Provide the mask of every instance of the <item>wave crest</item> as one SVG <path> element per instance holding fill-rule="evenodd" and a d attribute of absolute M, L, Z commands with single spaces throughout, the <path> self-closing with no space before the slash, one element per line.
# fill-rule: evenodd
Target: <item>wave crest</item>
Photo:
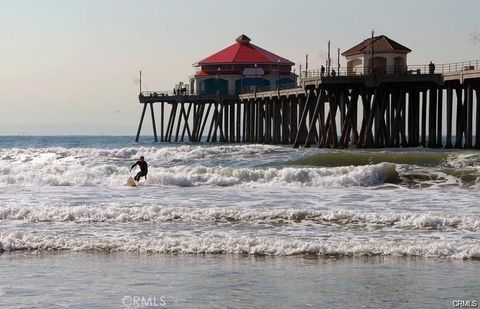
<path fill-rule="evenodd" d="M 153 238 L 121 238 L 77 236 L 53 235 L 48 234 L 11 232 L 12 233 L 0 233 L 0 252 L 26 250 L 62 250 L 85 251 L 160 253 L 169 254 L 237 254 L 282 256 L 295 255 L 337 256 L 396 256 L 429 257 L 461 259 L 480 259 L 480 246 L 477 241 L 411 241 L 361 240 L 333 241 L 290 239 L 282 239 L 267 237 L 251 237 L 247 236 L 239 237 L 174 237 L 164 236 Z"/>
<path fill-rule="evenodd" d="M 464 216 L 430 213 L 418 213 L 366 212 L 350 210 L 309 210 L 257 208 L 253 209 L 245 208 L 221 208 L 217 207 L 203 208 L 150 206 L 134 207 L 120 207 L 116 206 L 102 207 L 75 206 L 65 207 L 25 207 L 12 206 L 0 208 L 0 220 L 35 222 L 62 222 L 91 223 L 106 222 L 110 223 L 139 222 L 218 222 L 267 223 L 278 223 L 293 224 L 307 221 L 311 222 L 342 225 L 389 227 L 405 229 L 419 229 L 442 230 L 450 229 L 474 231 L 480 231 L 480 218 L 472 216 Z"/>

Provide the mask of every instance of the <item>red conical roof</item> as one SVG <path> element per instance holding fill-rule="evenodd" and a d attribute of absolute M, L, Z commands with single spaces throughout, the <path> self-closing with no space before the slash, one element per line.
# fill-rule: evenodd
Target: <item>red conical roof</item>
<path fill-rule="evenodd" d="M 214 64 L 248 63 L 269 64 L 294 65 L 294 63 L 286 59 L 250 43 L 250 38 L 243 34 L 236 39 L 236 43 L 194 64 L 196 66 Z"/>

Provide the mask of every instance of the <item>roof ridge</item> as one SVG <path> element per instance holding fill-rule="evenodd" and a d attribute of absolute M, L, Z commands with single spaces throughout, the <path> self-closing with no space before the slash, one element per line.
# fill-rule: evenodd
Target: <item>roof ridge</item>
<path fill-rule="evenodd" d="M 403 45 L 391 39 L 384 34 L 376 36 L 365 39 L 361 42 L 343 52 L 342 55 L 346 57 L 363 53 L 367 52 L 367 49 L 372 45 L 377 47 L 377 51 L 379 49 L 385 52 L 390 52 L 395 51 L 404 53 L 404 52 L 408 53 L 412 51 Z"/>

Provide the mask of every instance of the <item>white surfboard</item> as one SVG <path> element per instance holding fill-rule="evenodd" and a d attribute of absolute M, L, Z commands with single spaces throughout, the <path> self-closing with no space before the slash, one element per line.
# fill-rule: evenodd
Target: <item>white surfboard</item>
<path fill-rule="evenodd" d="M 134 179 L 130 176 L 127 180 L 127 186 L 133 187 L 137 187 L 137 185 Z"/>

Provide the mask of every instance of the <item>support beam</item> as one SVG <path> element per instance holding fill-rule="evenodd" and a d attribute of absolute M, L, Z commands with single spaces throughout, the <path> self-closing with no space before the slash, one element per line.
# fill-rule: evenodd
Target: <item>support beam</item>
<path fill-rule="evenodd" d="M 230 128 L 229 136 L 230 138 L 230 142 L 233 143 L 235 142 L 235 105 L 239 105 L 239 103 L 233 103 L 231 104 L 230 105 L 230 122 L 229 120 Z"/>
<path fill-rule="evenodd" d="M 149 103 L 150 105 L 151 116 L 152 122 L 152 126 L 154 137 L 154 141 L 157 142 L 158 142 L 157 132 L 155 120 L 155 117 L 153 103 Z"/>
<path fill-rule="evenodd" d="M 161 142 L 164 142 L 165 141 L 164 130 L 164 104 L 166 103 L 162 102 L 161 103 L 161 138 Z"/>
<path fill-rule="evenodd" d="M 193 103 L 186 103 L 189 105 L 187 113 L 185 115 L 185 111 L 183 108 L 182 112 L 184 117 L 184 127 L 182 131 L 181 140 L 182 143 L 184 140 L 185 131 L 187 130 L 190 143 L 192 140 L 192 136 L 191 131 L 189 125 L 189 117 Z"/>
<path fill-rule="evenodd" d="M 457 112 L 456 123 L 456 133 L 455 144 L 455 148 L 463 148 L 463 135 L 464 125 L 463 127 L 464 119 L 464 112 L 463 103 L 462 90 L 460 87 L 456 87 L 455 90 L 457 102 L 456 107 L 457 105 L 456 114 Z"/>
<path fill-rule="evenodd" d="M 421 134 L 421 145 L 424 147 L 426 147 L 426 127 L 427 103 L 427 90 L 425 89 L 422 93 L 422 109 L 421 114 L 422 112 L 421 119 L 421 129 L 422 127 Z"/>
<path fill-rule="evenodd" d="M 320 106 L 324 104 L 323 99 L 324 101 L 324 90 L 322 89 L 319 91 L 317 91 L 317 98 L 313 113 L 311 114 L 312 118 L 310 119 L 310 123 L 308 127 L 308 131 L 304 146 L 306 147 L 310 147 L 312 142 L 312 138 L 314 134 L 315 130 L 314 131 L 318 118 L 319 114 Z"/>
<path fill-rule="evenodd" d="M 241 114 L 242 116 L 241 110 L 242 102 L 237 102 L 236 105 L 236 142 L 239 143 L 241 142 Z"/>
<path fill-rule="evenodd" d="M 476 97 L 476 121 L 475 140 L 475 144 L 474 148 L 476 149 L 480 149 L 480 85 L 477 85 L 477 88 L 475 89 Z"/>
<path fill-rule="evenodd" d="M 328 91 L 329 111 L 330 125 L 326 128 L 328 129 L 327 138 L 327 143 L 330 147 L 331 148 L 336 148 L 338 144 L 337 128 L 336 121 L 336 115 L 337 109 L 339 102 L 338 103 L 339 97 L 339 91 L 340 90 L 336 89 L 333 91 Z"/>
<path fill-rule="evenodd" d="M 466 110 L 466 139 L 465 148 L 469 149 L 473 148 L 472 142 L 473 122 L 473 92 L 472 85 L 469 81 L 466 84 L 465 94 L 466 98 L 465 100 Z"/>
<path fill-rule="evenodd" d="M 437 104 L 437 142 L 436 147 L 440 148 L 443 147 L 442 137 L 443 117 L 443 90 L 444 89 L 440 88 L 436 91 L 438 91 Z"/>
<path fill-rule="evenodd" d="M 184 110 L 184 102 L 180 103 L 181 108 L 180 109 L 177 125 L 175 137 L 175 142 L 179 142 L 178 141 L 180 130 L 182 115 L 182 114 Z"/>
<path fill-rule="evenodd" d="M 437 126 L 436 128 L 437 112 L 437 89 L 432 87 L 429 91 L 429 128 L 428 143 L 428 147 L 432 148 L 436 147 L 436 132 Z"/>
<path fill-rule="evenodd" d="M 204 117 L 203 122 L 197 135 L 198 137 L 198 141 L 201 141 L 206 123 L 208 119 L 209 114 L 211 109 L 212 103 L 208 103 L 208 106 L 207 111 Z"/>
<path fill-rule="evenodd" d="M 379 99 L 379 93 L 378 88 L 375 88 L 373 96 L 373 100 L 371 108 L 368 114 L 368 119 L 366 123 L 364 136 L 364 140 L 362 142 L 362 147 L 372 147 L 371 141 L 372 139 L 372 128 L 374 121 L 378 103 Z M 366 103 L 369 104 L 369 102 Z"/>
<path fill-rule="evenodd" d="M 169 119 L 169 121 L 167 127 L 167 131 L 166 135 L 167 135 L 166 139 L 168 139 L 165 141 L 171 142 L 172 134 L 175 121 L 176 112 L 178 103 L 173 103 L 171 109 L 171 113 Z"/>
<path fill-rule="evenodd" d="M 299 128 L 297 132 L 297 134 L 295 138 L 293 147 L 298 148 L 300 144 L 305 142 L 305 138 L 307 133 L 306 122 L 307 117 L 308 113 L 308 108 L 311 95 L 312 97 L 311 91 L 308 91 L 308 93 L 304 101 L 300 103 L 300 107 L 302 114 L 299 124 Z"/>
<path fill-rule="evenodd" d="M 265 143 L 269 144 L 272 143 L 272 129 L 271 131 L 272 125 L 272 112 L 273 108 L 272 107 L 272 103 L 271 99 L 266 99 L 265 122 Z"/>
<path fill-rule="evenodd" d="M 144 118 L 147 105 L 144 103 L 143 109 L 142 111 L 140 120 L 136 135 L 135 142 L 138 142 L 142 126 Z"/>
<path fill-rule="evenodd" d="M 453 106 L 453 90 L 451 85 L 450 85 L 448 86 L 447 87 L 447 99 L 446 120 L 446 129 L 447 131 L 445 148 L 448 149 L 452 148 L 452 128 L 453 112 L 452 114 Z M 477 124 L 479 119 L 477 116 Z"/>

